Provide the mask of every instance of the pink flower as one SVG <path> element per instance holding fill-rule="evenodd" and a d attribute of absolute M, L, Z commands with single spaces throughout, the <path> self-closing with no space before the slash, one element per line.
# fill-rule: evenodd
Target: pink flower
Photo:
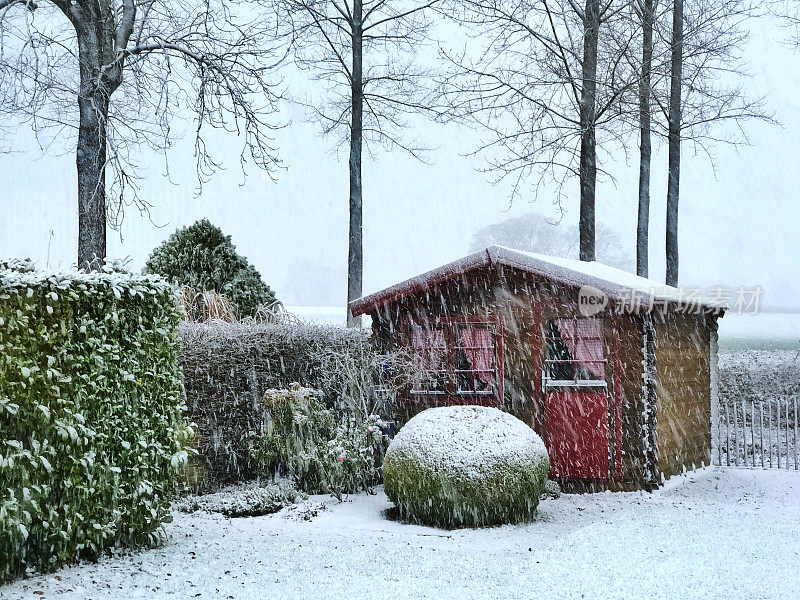
<path fill-rule="evenodd" d="M 343 452 L 338 458 L 337 460 L 340 461 L 344 461 L 346 458 L 346 456 Z"/>

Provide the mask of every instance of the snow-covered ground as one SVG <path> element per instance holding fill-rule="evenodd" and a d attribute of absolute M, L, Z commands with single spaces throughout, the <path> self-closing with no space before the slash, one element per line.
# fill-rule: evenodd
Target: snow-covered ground
<path fill-rule="evenodd" d="M 233 519 L 199 513 L 178 516 L 168 527 L 169 542 L 160 549 L 113 557 L 0 587 L 2 599 L 36 598 L 113 599 L 143 598 L 324 599 L 428 598 L 443 599 L 641 599 L 800 599 L 800 518 L 800 473 L 715 469 L 675 479 L 655 493 L 608 493 L 563 497 L 542 502 L 536 523 L 488 529 L 445 531 L 387 520 L 384 512 L 389 506 L 383 494 L 356 496 L 342 504 L 317 497 L 310 502 L 327 501 L 328 508 L 309 521 L 298 518 L 296 510 L 264 517 Z"/>

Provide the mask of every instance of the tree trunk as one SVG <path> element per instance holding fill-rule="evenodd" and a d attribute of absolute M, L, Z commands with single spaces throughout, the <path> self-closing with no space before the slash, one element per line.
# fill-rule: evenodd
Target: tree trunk
<path fill-rule="evenodd" d="M 669 128 L 668 132 L 669 162 L 666 226 L 666 284 L 672 286 L 678 286 L 678 270 L 679 266 L 678 245 L 678 218 L 681 135 L 681 113 L 683 42 L 683 0 L 674 0 L 673 13 L 673 30 L 671 56 L 671 84 L 669 106 Z"/>
<path fill-rule="evenodd" d="M 352 108 L 350 139 L 349 173 L 350 183 L 349 208 L 349 239 L 347 304 L 362 296 L 363 260 L 362 192 L 362 180 L 361 176 L 362 160 L 363 83 L 362 76 L 362 44 L 363 40 L 362 23 L 362 0 L 354 0 L 353 9 L 351 98 Z M 361 318 L 353 316 L 348 305 L 347 316 L 347 327 L 357 327 L 361 325 Z"/>
<path fill-rule="evenodd" d="M 78 267 L 82 269 L 99 269 L 106 257 L 106 202 L 105 173 L 107 146 L 106 130 L 110 95 L 112 91 L 105 83 L 99 81 L 104 56 L 109 53 L 108 31 L 97 25 L 104 22 L 97 4 L 74 4 L 66 11 L 75 28 L 78 42 L 80 73 L 80 86 L 78 95 L 79 115 L 79 125 L 76 161 L 78 184 Z"/>
<path fill-rule="evenodd" d="M 639 87 L 640 154 L 639 194 L 637 233 L 636 249 L 637 253 L 637 275 L 648 278 L 649 220 L 650 198 L 651 144 L 651 75 L 653 48 L 654 0 L 644 0 L 642 8 L 642 21 L 643 45 L 641 77 Z"/>
<path fill-rule="evenodd" d="M 106 137 L 106 120 L 108 112 L 108 100 L 95 94 L 94 98 L 78 98 L 80 118 L 76 160 L 78 183 L 78 268 L 90 270 L 99 268 L 106 257 L 106 210 L 105 187 Z"/>
<path fill-rule="evenodd" d="M 580 158 L 580 213 L 579 217 L 580 261 L 595 261 L 595 195 L 597 166 L 596 161 L 595 117 L 596 113 L 596 81 L 600 0 L 586 0 L 584 24 L 584 49 L 582 71 L 582 91 L 580 113 L 581 141 Z"/>

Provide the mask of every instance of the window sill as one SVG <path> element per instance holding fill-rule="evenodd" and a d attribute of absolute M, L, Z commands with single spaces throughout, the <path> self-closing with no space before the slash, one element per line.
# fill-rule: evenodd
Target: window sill
<path fill-rule="evenodd" d="M 598 388 L 607 388 L 607 381 L 591 380 L 548 380 L 544 383 L 546 387 L 575 387 Z"/>

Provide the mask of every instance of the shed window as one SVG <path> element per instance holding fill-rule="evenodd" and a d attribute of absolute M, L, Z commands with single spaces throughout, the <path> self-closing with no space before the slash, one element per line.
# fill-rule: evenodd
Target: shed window
<path fill-rule="evenodd" d="M 447 393 L 447 349 L 444 332 L 440 329 L 422 328 L 413 328 L 412 343 L 414 351 L 414 361 L 416 369 L 426 375 L 424 379 L 415 383 L 411 392 L 424 394 L 443 395 Z"/>
<path fill-rule="evenodd" d="M 411 340 L 417 367 L 424 373 L 423 378 L 412 385 L 411 394 L 418 399 L 429 396 L 453 403 L 481 402 L 496 403 L 502 396 L 502 365 L 499 355 L 500 334 L 497 322 L 447 319 L 439 321 L 413 324 L 411 330 Z"/>
<path fill-rule="evenodd" d="M 605 365 L 602 320 L 598 318 L 585 318 L 563 319 L 548 319 L 546 326 L 546 338 L 545 378 L 548 385 L 566 385 L 605 386 Z"/>

